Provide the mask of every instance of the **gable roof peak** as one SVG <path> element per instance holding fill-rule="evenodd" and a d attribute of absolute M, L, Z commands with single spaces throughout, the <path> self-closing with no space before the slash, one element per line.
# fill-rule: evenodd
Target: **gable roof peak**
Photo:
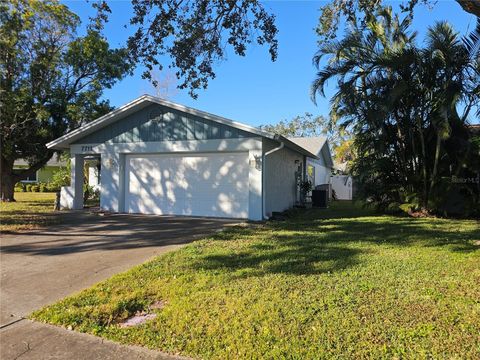
<path fill-rule="evenodd" d="M 252 126 L 241 123 L 203 111 L 146 94 L 144 94 L 128 103 L 78 128 L 71 131 L 47 144 L 47 148 L 59 149 L 66 149 L 75 141 L 115 122 L 151 104 L 157 104 L 179 111 L 239 129 L 263 137 L 274 139 L 275 135 L 264 131 Z"/>
<path fill-rule="evenodd" d="M 266 138 L 277 141 L 284 141 L 287 147 L 294 149 L 307 156 L 316 158 L 318 153 L 311 151 L 306 147 L 297 142 L 277 134 L 273 134 L 249 125 L 238 122 L 200 110 L 176 103 L 147 94 L 143 94 L 130 102 L 100 117 L 95 120 L 80 127 L 58 138 L 47 144 L 48 148 L 60 150 L 63 149 L 68 149 L 71 144 L 80 139 L 105 127 L 151 104 L 158 104 L 162 106 L 188 114 L 196 116 L 254 134 L 260 137 Z"/>

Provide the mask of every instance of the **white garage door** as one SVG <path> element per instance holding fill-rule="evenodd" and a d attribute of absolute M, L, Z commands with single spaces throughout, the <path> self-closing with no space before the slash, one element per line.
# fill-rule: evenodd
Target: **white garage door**
<path fill-rule="evenodd" d="M 126 160 L 126 182 L 127 186 L 125 199 L 126 211 L 130 213 L 165 214 L 220 217 L 248 218 L 248 153 L 212 153 L 212 154 L 166 155 L 127 155 Z"/>

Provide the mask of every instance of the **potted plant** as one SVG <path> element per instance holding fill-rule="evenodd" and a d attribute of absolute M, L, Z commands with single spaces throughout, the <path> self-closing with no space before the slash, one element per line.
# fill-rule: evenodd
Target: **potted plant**
<path fill-rule="evenodd" d="M 306 199 L 311 197 L 307 195 L 312 191 L 313 187 L 312 182 L 309 180 L 305 180 L 300 183 L 300 190 L 302 197 L 302 201 L 305 206 L 311 205 L 311 201 L 306 201 L 308 200 Z"/>

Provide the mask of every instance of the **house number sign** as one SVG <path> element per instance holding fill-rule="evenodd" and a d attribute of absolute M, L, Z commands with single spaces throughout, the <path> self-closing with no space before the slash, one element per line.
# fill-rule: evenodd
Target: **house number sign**
<path fill-rule="evenodd" d="M 93 151 L 93 146 L 82 146 L 81 149 L 82 152 Z"/>

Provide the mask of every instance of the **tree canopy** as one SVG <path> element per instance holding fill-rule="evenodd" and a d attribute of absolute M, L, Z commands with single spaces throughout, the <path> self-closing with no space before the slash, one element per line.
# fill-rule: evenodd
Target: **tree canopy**
<path fill-rule="evenodd" d="M 325 135 L 331 130 L 331 124 L 329 120 L 322 116 L 315 116 L 310 113 L 306 113 L 303 115 L 296 116 L 290 120 L 282 120 L 275 124 L 259 125 L 259 129 L 269 132 L 282 135 L 288 137 L 309 137 Z"/>
<path fill-rule="evenodd" d="M 155 68 L 162 70 L 166 65 L 175 70 L 180 89 L 189 89 L 189 93 L 193 98 L 197 97 L 197 90 L 208 86 L 208 80 L 215 78 L 214 68 L 216 63 L 225 59 L 227 49 L 231 47 L 236 55 L 245 56 L 248 45 L 254 42 L 261 45 L 267 45 L 272 61 L 277 58 L 277 29 L 275 23 L 275 16 L 266 11 L 262 3 L 256 0 L 225 1 L 221 0 L 154 0 L 150 1 L 132 0 L 133 12 L 129 25 L 137 30 L 127 41 L 131 61 L 146 66 L 142 77 L 155 81 L 150 75 Z M 106 0 L 95 3 L 100 18 L 107 19 L 111 10 Z"/>
<path fill-rule="evenodd" d="M 320 15 L 318 25 L 316 29 L 319 39 L 320 44 L 333 40 L 337 37 L 337 32 L 343 19 L 352 26 L 357 27 L 365 24 L 375 18 L 377 12 L 384 7 L 384 0 L 331 0 L 320 7 Z M 409 17 L 413 19 L 415 8 L 420 5 L 435 6 L 437 1 L 433 0 L 401 0 L 399 4 L 401 11 Z M 455 0 L 465 11 L 474 15 L 480 18 L 480 1 L 476 0 Z"/>
<path fill-rule="evenodd" d="M 149 1 L 131 0 L 133 12 L 128 25 L 136 30 L 129 38 L 127 44 L 131 61 L 145 66 L 143 77 L 155 83 L 151 76 L 153 69 L 161 70 L 167 67 L 175 70 L 179 89 L 188 89 L 190 95 L 197 98 L 199 89 L 206 89 L 209 81 L 215 77 L 215 67 L 218 62 L 225 60 L 229 48 L 238 56 L 245 56 L 248 46 L 254 43 L 267 46 L 272 61 L 276 61 L 278 49 L 277 30 L 275 15 L 268 11 L 261 1 L 253 0 L 226 1 L 222 0 L 153 0 Z M 342 18 L 351 25 L 367 23 L 382 6 L 382 0 L 330 0 L 320 7 L 320 16 L 317 31 L 320 42 L 335 40 Z M 403 0 L 400 4 L 402 10 L 411 17 L 420 3 L 435 7 L 436 0 Z M 111 11 L 107 0 L 97 0 L 92 3 L 98 11 L 97 19 L 102 22 L 109 19 Z M 478 0 L 456 0 L 466 12 L 480 16 L 480 8 Z"/>

